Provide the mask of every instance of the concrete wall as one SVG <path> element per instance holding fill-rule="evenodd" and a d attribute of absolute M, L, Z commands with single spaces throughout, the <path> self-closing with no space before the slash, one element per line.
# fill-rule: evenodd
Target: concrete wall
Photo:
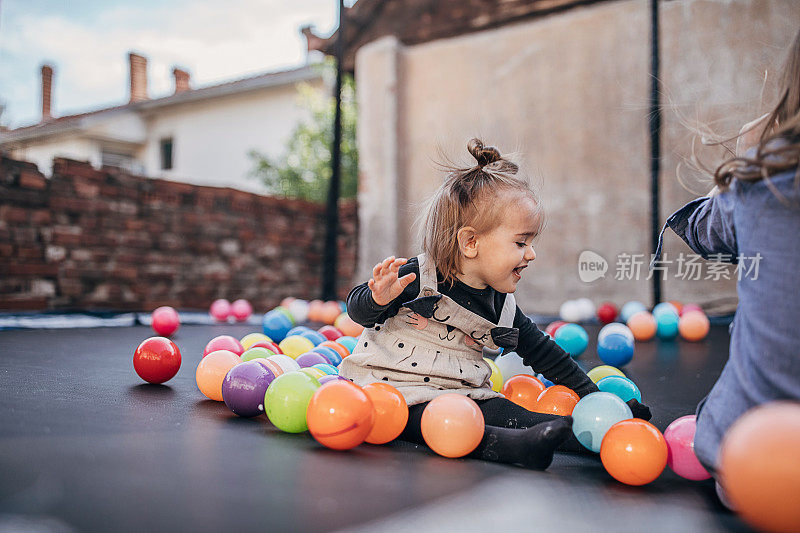
<path fill-rule="evenodd" d="M 413 255 L 419 251 L 410 222 L 418 215 L 421 203 L 437 188 L 444 176 L 433 164 L 445 156 L 472 165 L 465 146 L 469 138 L 477 135 L 518 161 L 539 186 L 548 215 L 548 227 L 537 244 L 538 259 L 517 290 L 518 301 L 527 312 L 555 312 L 564 300 L 581 296 L 621 303 L 633 299 L 650 302 L 651 281 L 646 280 L 646 265 L 639 280 L 615 280 L 620 254 L 646 254 L 645 265 L 651 251 L 648 113 L 650 44 L 649 2 L 636 0 L 603 3 L 483 32 L 406 47 L 389 37 L 363 46 L 357 54 L 356 71 L 360 107 L 361 229 L 358 275 L 366 279 L 373 263 L 390 253 Z M 788 43 L 800 24 L 800 6 L 792 0 L 688 0 L 661 3 L 662 75 L 667 105 L 664 114 L 661 220 L 692 197 L 676 180 L 676 166 L 691 154 L 688 130 L 679 124 L 679 115 L 702 110 L 709 121 L 727 115 L 728 129 L 755 114 L 765 68 L 774 66 L 775 56 Z M 664 287 L 664 298 L 706 303 L 722 300 L 735 305 L 734 282 L 676 280 L 671 266 Z M 588 284 L 578 278 L 577 259 L 582 250 L 594 250 L 609 261 L 606 277 Z M 673 254 L 690 251 L 670 235 L 665 251 Z"/>

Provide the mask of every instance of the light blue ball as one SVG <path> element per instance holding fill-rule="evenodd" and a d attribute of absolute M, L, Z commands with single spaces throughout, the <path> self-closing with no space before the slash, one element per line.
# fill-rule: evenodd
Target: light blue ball
<path fill-rule="evenodd" d="M 545 386 L 547 388 L 548 388 L 554 385 L 554 383 L 543 376 L 543 374 L 537 374 L 536 378 L 540 380 Z"/>
<path fill-rule="evenodd" d="M 295 335 L 302 335 L 303 332 L 310 330 L 311 329 L 305 326 L 295 326 L 286 333 L 286 337 L 292 336 Z"/>
<path fill-rule="evenodd" d="M 342 362 L 342 358 L 340 354 L 333 349 L 327 346 L 316 346 L 314 351 L 321 354 L 328 359 L 333 366 L 338 366 Z"/>
<path fill-rule="evenodd" d="M 634 353 L 634 343 L 630 338 L 623 334 L 619 333 L 612 333 L 604 336 L 598 343 L 597 350 L 599 358 L 606 364 L 619 368 L 629 363 L 633 357 Z"/>
<path fill-rule="evenodd" d="M 287 316 L 279 310 L 273 310 L 264 314 L 262 321 L 262 327 L 263 333 L 272 339 L 276 343 L 280 342 L 286 337 L 288 332 L 292 329 L 293 325 Z"/>
<path fill-rule="evenodd" d="M 672 340 L 676 338 L 679 332 L 679 316 L 673 313 L 663 312 L 655 317 L 657 326 L 656 335 L 663 340 Z"/>
<path fill-rule="evenodd" d="M 344 336 L 337 338 L 335 342 L 340 344 L 347 348 L 350 353 L 352 353 L 358 341 L 358 339 L 354 337 L 350 336 Z"/>
<path fill-rule="evenodd" d="M 597 383 L 597 387 L 603 392 L 609 392 L 619 397 L 625 402 L 634 399 L 641 401 L 642 397 L 639 389 L 631 379 L 621 376 L 611 375 L 602 379 Z"/>
<path fill-rule="evenodd" d="M 628 319 L 634 314 L 640 311 L 645 311 L 647 310 L 646 306 L 642 303 L 638 301 L 631 301 L 624 304 L 620 311 L 619 316 L 619 321 L 623 323 L 627 323 Z"/>
<path fill-rule="evenodd" d="M 306 330 L 299 333 L 299 335 L 309 340 L 316 346 L 317 346 L 321 343 L 326 341 L 328 339 L 320 333 L 309 328 L 306 328 Z"/>
<path fill-rule="evenodd" d="M 594 392 L 581 399 L 575 407 L 572 414 L 573 420 L 573 432 L 580 443 L 589 450 L 599 453 L 602 440 L 610 427 L 620 421 L 633 418 L 631 410 L 626 403 L 616 395 L 606 392 Z"/>
<path fill-rule="evenodd" d="M 588 335 L 584 328 L 577 324 L 570 323 L 559 328 L 555 333 L 554 340 L 563 350 L 570 354 L 571 357 L 576 358 L 580 356 L 586 349 L 588 345 Z"/>
<path fill-rule="evenodd" d="M 656 317 L 663 313 L 669 313 L 673 314 L 678 315 L 678 311 L 674 305 L 668 302 L 661 302 L 654 307 L 652 313 L 654 317 Z"/>
<path fill-rule="evenodd" d="M 313 365 L 312 368 L 316 368 L 324 372 L 328 375 L 338 375 L 338 369 L 330 364 L 319 363 Z"/>

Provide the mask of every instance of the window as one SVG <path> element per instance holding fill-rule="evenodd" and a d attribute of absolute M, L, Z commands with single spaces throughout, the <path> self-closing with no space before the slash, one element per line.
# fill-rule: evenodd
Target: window
<path fill-rule="evenodd" d="M 131 172 L 137 172 L 141 170 L 141 167 L 135 159 L 133 154 L 125 151 L 119 150 L 113 148 L 103 147 L 101 150 L 101 165 L 104 166 L 119 168 Z"/>
<path fill-rule="evenodd" d="M 161 169 L 164 170 L 171 170 L 173 167 L 173 138 L 165 138 L 160 141 Z"/>

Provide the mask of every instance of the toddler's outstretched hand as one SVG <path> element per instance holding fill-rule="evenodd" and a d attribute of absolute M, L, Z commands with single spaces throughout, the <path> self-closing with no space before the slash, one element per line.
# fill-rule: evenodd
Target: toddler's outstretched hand
<path fill-rule="evenodd" d="M 404 258 L 397 258 L 390 256 L 380 263 L 376 264 L 373 270 L 373 278 L 369 280 L 368 285 L 372 293 L 373 300 L 380 306 L 386 305 L 392 301 L 401 294 L 406 287 L 416 278 L 416 273 L 411 273 L 406 275 L 401 278 L 398 278 L 399 268 L 408 261 Z"/>

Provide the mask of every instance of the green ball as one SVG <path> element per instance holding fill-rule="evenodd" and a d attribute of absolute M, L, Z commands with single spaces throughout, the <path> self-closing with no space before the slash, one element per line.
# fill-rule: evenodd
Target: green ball
<path fill-rule="evenodd" d="M 297 371 L 292 371 L 281 375 L 274 379 L 266 391 L 264 405 L 266 414 L 273 425 L 284 432 L 293 433 L 299 433 L 307 430 L 306 411 L 309 403 L 313 395 L 320 386 L 318 380 L 304 373 Z"/>
<path fill-rule="evenodd" d="M 254 347 L 245 351 L 241 356 L 242 362 L 250 361 L 255 359 L 262 358 L 266 359 L 268 356 L 275 355 L 274 352 L 263 347 Z"/>

